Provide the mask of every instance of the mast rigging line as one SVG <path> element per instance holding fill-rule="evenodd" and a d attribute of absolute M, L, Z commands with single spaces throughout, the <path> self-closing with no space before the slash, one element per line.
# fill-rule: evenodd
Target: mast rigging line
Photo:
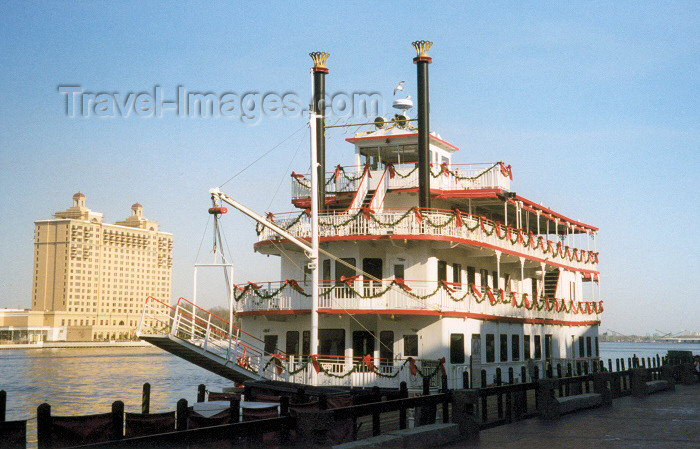
<path fill-rule="evenodd" d="M 299 128 L 292 133 L 284 139 L 278 143 L 261 155 L 256 159 L 231 177 L 220 185 L 219 188 L 223 187 L 226 184 L 244 172 L 253 165 L 269 154 L 291 138 L 304 128 L 308 127 L 308 123 L 304 123 L 304 125 Z"/>

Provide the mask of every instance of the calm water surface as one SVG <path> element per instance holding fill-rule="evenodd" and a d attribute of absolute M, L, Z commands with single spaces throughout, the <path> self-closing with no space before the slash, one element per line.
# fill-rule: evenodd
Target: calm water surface
<path fill-rule="evenodd" d="M 189 363 L 154 347 L 130 347 L 124 348 L 33 349 L 29 350 L 0 350 L 0 389 L 7 392 L 7 420 L 32 419 L 28 425 L 29 441 L 36 442 L 35 419 L 37 406 L 44 402 L 50 403 L 54 415 L 82 415 L 109 412 L 113 401 L 120 400 L 124 402 L 126 411 L 140 412 L 142 385 L 148 381 L 151 385 L 151 412 L 175 410 L 178 399 L 185 398 L 189 403 L 196 401 L 197 387 L 201 382 L 213 391 L 220 391 L 224 387 L 233 386 L 232 382 Z M 635 354 L 639 357 L 653 357 L 657 354 L 664 356 L 668 350 L 688 350 L 700 355 L 700 344 L 638 343 L 600 343 L 601 358 L 607 363 L 607 358 L 630 358 Z"/>

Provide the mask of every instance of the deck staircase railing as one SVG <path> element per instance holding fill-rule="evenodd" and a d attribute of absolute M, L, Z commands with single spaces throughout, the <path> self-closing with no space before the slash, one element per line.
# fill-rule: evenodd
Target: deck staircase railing
<path fill-rule="evenodd" d="M 226 366 L 234 365 L 260 377 L 268 377 L 272 369 L 264 363 L 271 357 L 264 356 L 264 342 L 247 333 L 236 326 L 230 325 L 228 321 L 192 303 L 184 298 L 180 298 L 174 308 L 152 297 L 147 297 L 137 331 L 139 337 L 151 342 L 159 337 L 187 344 L 204 354 L 211 356 L 220 363 Z"/>

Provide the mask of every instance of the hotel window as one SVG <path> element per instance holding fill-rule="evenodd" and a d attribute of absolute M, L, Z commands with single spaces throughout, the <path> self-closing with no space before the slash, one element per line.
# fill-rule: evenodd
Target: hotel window
<path fill-rule="evenodd" d="M 407 357 L 411 356 L 412 357 L 418 357 L 418 335 L 404 335 L 404 356 Z"/>
<path fill-rule="evenodd" d="M 503 362 L 507 362 L 508 360 L 508 335 L 506 334 L 501 334 L 500 337 L 500 361 Z"/>
<path fill-rule="evenodd" d="M 486 334 L 485 342 L 486 348 L 485 346 L 486 352 L 486 363 L 491 363 L 495 362 L 495 338 L 494 334 Z"/>
<path fill-rule="evenodd" d="M 454 333 L 450 335 L 450 364 L 463 364 L 465 361 L 464 334 L 460 333 Z"/>

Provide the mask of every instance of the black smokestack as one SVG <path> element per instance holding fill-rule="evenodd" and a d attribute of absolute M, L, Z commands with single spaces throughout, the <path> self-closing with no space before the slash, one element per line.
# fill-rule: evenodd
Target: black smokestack
<path fill-rule="evenodd" d="M 325 76 L 330 71 L 324 66 L 329 54 L 324 52 L 314 52 L 310 54 L 314 62 L 313 72 L 314 84 L 313 109 L 315 113 L 319 115 L 316 121 L 316 135 L 317 161 L 319 165 L 317 169 L 318 189 L 318 209 L 321 213 L 325 208 L 325 119 L 324 115 L 325 111 Z"/>
<path fill-rule="evenodd" d="M 418 55 L 413 60 L 417 66 L 418 128 L 418 161 L 419 165 L 418 169 L 419 185 L 419 208 L 430 208 L 430 165 L 429 142 L 429 92 L 428 65 L 433 61 L 427 54 L 433 42 L 425 41 L 416 41 L 412 43 Z"/>

